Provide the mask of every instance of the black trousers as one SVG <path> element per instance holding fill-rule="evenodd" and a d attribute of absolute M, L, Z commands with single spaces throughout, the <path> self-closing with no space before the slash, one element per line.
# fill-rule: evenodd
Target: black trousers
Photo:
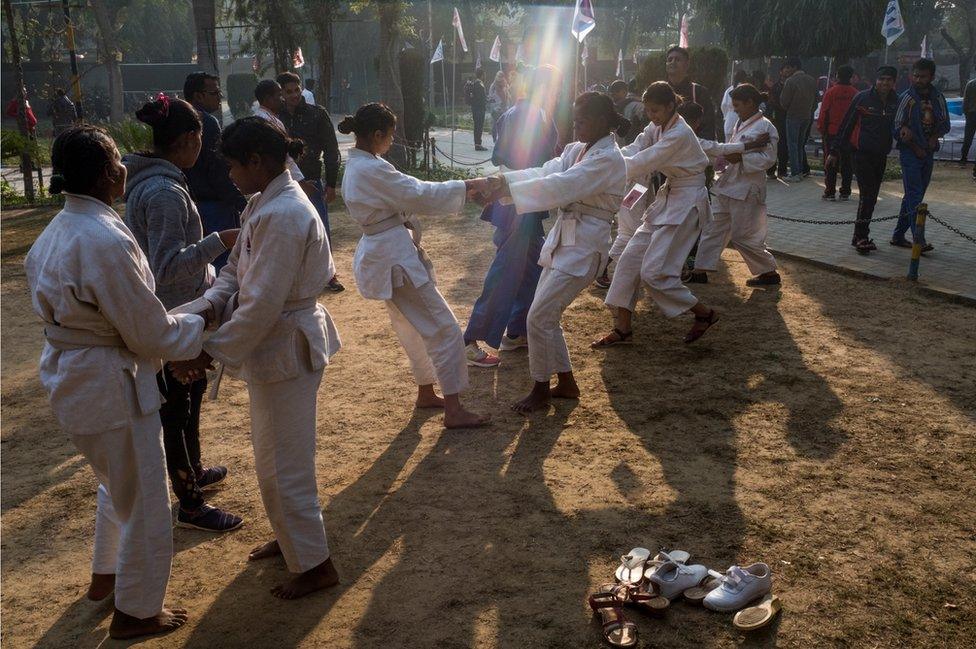
<path fill-rule="evenodd" d="M 840 194 L 848 197 L 851 193 L 851 188 L 853 172 L 853 160 L 851 152 L 839 149 L 834 142 L 825 143 L 825 158 L 832 154 L 836 154 L 838 158 L 838 164 L 825 169 L 825 195 L 833 196 L 836 192 L 836 183 L 838 172 L 838 166 L 841 176 L 841 183 Z"/>
<path fill-rule="evenodd" d="M 474 136 L 474 142 L 476 146 L 482 146 L 482 137 L 485 119 L 485 107 L 473 107 L 472 112 L 473 116 Z"/>
<path fill-rule="evenodd" d="M 853 158 L 854 167 L 859 191 L 859 204 L 856 218 L 865 222 L 855 223 L 854 236 L 854 241 L 869 238 L 869 227 L 885 172 L 887 160 L 887 156 L 883 154 L 855 152 Z"/>
<path fill-rule="evenodd" d="M 199 433 L 200 409 L 208 383 L 205 378 L 186 385 L 178 381 L 171 373 L 168 366 L 164 366 L 163 371 L 157 374 L 157 381 L 165 402 L 160 409 L 167 469 L 174 492 L 180 503 L 180 507 L 186 510 L 197 509 L 204 501 L 203 493 L 197 483 L 196 472 L 201 468 L 201 457 Z"/>
<path fill-rule="evenodd" d="M 785 123 L 785 120 L 779 120 L 774 123 L 778 136 L 776 171 L 778 175 L 784 177 L 788 175 L 789 154 L 788 142 Z"/>
<path fill-rule="evenodd" d="M 965 124 L 964 137 L 961 154 L 960 155 L 960 160 L 964 162 L 968 159 L 968 154 L 972 143 L 976 134 L 976 111 L 974 111 L 965 113 Z"/>

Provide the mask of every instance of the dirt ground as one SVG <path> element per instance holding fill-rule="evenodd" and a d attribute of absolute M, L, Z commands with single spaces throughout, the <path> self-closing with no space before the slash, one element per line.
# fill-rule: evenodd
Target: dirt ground
<path fill-rule="evenodd" d="M 282 561 L 247 563 L 247 550 L 270 537 L 253 474 L 246 391 L 240 382 L 225 382 L 219 402 L 204 404 L 204 461 L 229 465 L 231 477 L 210 501 L 246 517 L 245 527 L 224 537 L 177 529 L 168 601 L 190 609 L 191 622 L 176 634 L 143 642 L 146 647 L 600 647 L 602 639 L 585 603 L 586 594 L 611 578 L 619 556 L 634 547 L 687 549 L 696 560 L 721 571 L 733 563 L 768 562 L 785 609 L 776 624 L 748 636 L 733 630 L 730 617 L 677 602 L 662 620 L 635 613 L 643 647 L 967 647 L 976 631 L 976 310 L 922 294 L 901 282 L 873 282 L 787 260 L 782 291 L 747 290 L 742 259 L 726 250 L 724 270 L 696 292 L 723 312 L 723 321 L 696 346 L 681 345 L 687 319 L 666 320 L 647 300 L 638 308 L 636 344 L 592 353 L 587 343 L 610 325 L 598 291 L 587 291 L 570 307 L 564 322 L 583 398 L 525 418 L 507 409 L 529 386 L 525 352 L 506 353 L 498 371 L 473 369 L 469 404 L 494 416 L 492 429 L 445 432 L 440 415 L 412 411 L 414 388 L 382 303 L 361 299 L 352 284 L 350 264 L 357 237 L 345 213 L 333 213 L 337 261 L 349 291 L 320 298 L 337 321 L 345 345 L 325 375 L 319 398 L 318 480 L 328 533 L 343 584 L 295 603 L 275 600 L 267 590 L 287 576 Z M 31 313 L 20 261 L 50 211 L 3 214 L 2 640 L 5 647 L 121 647 L 106 637 L 112 604 L 86 601 L 96 487 L 91 471 L 53 421 L 36 376 L 41 330 Z M 471 214 L 432 220 L 424 239 L 439 272 L 440 286 L 463 324 L 477 295 L 492 252 L 490 227 Z"/>

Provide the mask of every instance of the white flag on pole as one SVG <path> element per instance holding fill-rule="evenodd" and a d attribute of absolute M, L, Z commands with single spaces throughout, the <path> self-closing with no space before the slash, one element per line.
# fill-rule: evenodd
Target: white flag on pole
<path fill-rule="evenodd" d="M 293 68 L 298 69 L 305 65 L 305 61 L 303 57 L 302 51 L 300 47 L 298 47 L 293 54 L 292 60 L 292 64 Z"/>
<path fill-rule="evenodd" d="M 431 65 L 436 62 L 444 60 L 443 45 L 443 39 L 440 39 L 437 47 L 433 54 L 431 61 L 430 60 Z"/>
<path fill-rule="evenodd" d="M 581 64 L 585 67 L 587 64 L 589 56 L 588 44 L 584 40 L 581 56 Z"/>
<path fill-rule="evenodd" d="M 453 15 L 452 24 L 456 30 L 462 48 L 464 52 L 468 52 L 468 47 L 466 43 L 458 10 L 455 6 Z"/>
<path fill-rule="evenodd" d="M 588 33 L 594 29 L 596 25 L 592 4 L 589 0 L 576 0 L 576 3 L 571 31 L 572 35 L 580 42 L 583 42 Z"/>
<path fill-rule="evenodd" d="M 881 32 L 886 40 L 886 43 L 889 47 L 905 30 L 904 22 L 901 14 L 899 5 L 897 0 L 890 0 L 885 11 Z"/>
<path fill-rule="evenodd" d="M 618 50 L 618 55 L 616 73 L 617 78 L 621 78 L 623 74 L 623 60 L 622 49 Z"/>
<path fill-rule="evenodd" d="M 687 14 L 683 14 L 681 20 L 679 34 L 679 46 L 683 48 L 688 48 L 688 35 L 689 31 L 688 18 Z"/>
<path fill-rule="evenodd" d="M 924 35 L 921 43 L 920 50 L 920 56 L 923 58 L 927 58 L 927 35 Z"/>
<path fill-rule="evenodd" d="M 490 60 L 494 62 L 500 62 L 501 54 L 501 43 L 500 38 L 497 34 L 492 47 L 489 56 Z"/>

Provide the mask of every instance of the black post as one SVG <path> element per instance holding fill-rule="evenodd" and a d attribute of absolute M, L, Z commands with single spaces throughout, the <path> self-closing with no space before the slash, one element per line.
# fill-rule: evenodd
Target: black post
<path fill-rule="evenodd" d="M 69 5 L 67 0 L 62 0 L 62 5 L 66 27 L 66 35 L 69 54 L 72 77 L 71 82 L 74 95 L 74 100 L 76 120 L 80 121 L 84 116 L 80 80 L 80 76 L 78 70 L 74 36 L 73 24 L 71 20 Z"/>

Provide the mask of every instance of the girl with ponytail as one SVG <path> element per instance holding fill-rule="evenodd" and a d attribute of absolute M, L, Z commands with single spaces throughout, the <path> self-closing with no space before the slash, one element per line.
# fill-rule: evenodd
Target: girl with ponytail
<path fill-rule="evenodd" d="M 492 191 L 491 199 L 511 198 L 519 214 L 559 208 L 559 215 L 542 248 L 538 262 L 543 268 L 527 318 L 527 331 L 530 375 L 534 383 L 531 393 L 513 405 L 513 409 L 523 413 L 546 407 L 552 398 L 578 399 L 580 395 L 560 321 L 565 310 L 604 267 L 609 249 L 611 222 L 625 191 L 626 167 L 614 135 L 624 135 L 631 124 L 618 113 L 609 95 L 587 91 L 576 98 L 573 109 L 576 141 L 566 146 L 561 155 L 536 168 L 508 172 L 482 182 Z M 554 374 L 558 377 L 556 387 L 549 382 Z"/>
<path fill-rule="evenodd" d="M 489 419 L 466 410 L 461 404 L 459 395 L 468 385 L 468 373 L 461 330 L 455 317 L 435 283 L 432 264 L 421 247 L 418 215 L 454 214 L 461 211 L 473 181 L 424 182 L 401 172 L 383 158 L 393 143 L 396 123 L 396 115 L 382 103 L 370 103 L 360 107 L 354 116 L 346 116 L 338 126 L 340 133 L 356 133 L 356 146 L 348 152 L 342 187 L 343 198 L 350 215 L 364 231 L 354 256 L 354 271 L 358 288 L 364 298 L 385 301 L 396 333 L 410 362 L 418 390 L 416 404 L 417 408 L 444 408 L 446 428 L 484 426 Z M 436 396 L 434 382 L 439 383 L 444 397 Z"/>
<path fill-rule="evenodd" d="M 181 311 L 212 314 L 218 326 L 194 362 L 174 364 L 174 373 L 184 381 L 203 374 L 212 361 L 222 363 L 226 371 L 246 381 L 250 400 L 252 441 L 258 485 L 275 538 L 250 552 L 250 560 L 282 555 L 293 578 L 271 590 L 276 597 L 294 599 L 339 582 L 326 539 L 315 472 L 317 394 L 326 364 L 341 345 L 332 319 L 316 299 L 335 271 L 323 224 L 305 193 L 286 168 L 288 155 L 301 155 L 302 143 L 291 139 L 277 126 L 259 117 L 245 117 L 223 131 L 221 149 L 233 181 L 250 200 L 242 215 L 243 229 L 215 283 L 201 298 L 181 307 Z"/>
<path fill-rule="evenodd" d="M 235 244 L 238 229 L 230 229 L 204 236 L 200 215 L 190 193 L 183 171 L 194 165 L 202 147 L 202 123 L 196 110 L 187 102 L 161 94 L 136 111 L 136 119 L 152 127 L 153 151 L 126 155 L 122 160 L 128 171 L 125 221 L 149 262 L 155 281 L 156 294 L 167 310 L 198 298 L 213 284 L 216 274 L 212 263 Z M 176 525 L 214 532 L 229 531 L 241 526 L 242 518 L 205 504 L 203 488 L 224 479 L 228 470 L 222 466 L 203 467 L 200 451 L 199 416 L 191 414 L 200 412 L 208 381 L 202 377 L 186 385 L 175 379 L 168 364 L 157 376 L 164 402 L 160 410 L 167 467 L 172 487 L 179 502 Z"/>

